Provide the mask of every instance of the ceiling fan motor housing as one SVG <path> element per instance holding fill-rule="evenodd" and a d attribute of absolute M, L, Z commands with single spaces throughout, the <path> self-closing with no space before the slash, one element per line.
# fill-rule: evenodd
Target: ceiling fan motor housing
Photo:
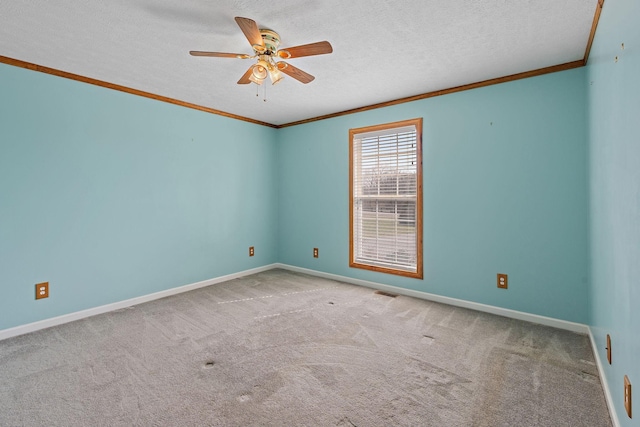
<path fill-rule="evenodd" d="M 265 54 L 270 55 L 275 55 L 277 51 L 280 44 L 280 38 L 279 34 L 272 30 L 268 29 L 260 29 L 260 33 L 266 48 Z"/>

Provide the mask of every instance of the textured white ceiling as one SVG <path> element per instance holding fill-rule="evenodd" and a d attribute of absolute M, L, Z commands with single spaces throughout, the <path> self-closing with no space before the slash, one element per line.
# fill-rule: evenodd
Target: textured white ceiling
<path fill-rule="evenodd" d="M 351 0 L 273 1 L 243 0 L 132 0 L 92 1 L 70 0 L 8 0 L 0 2 L 0 55 L 108 82 L 253 119 L 279 125 L 406 97 L 579 60 L 584 56 L 598 0 Z M 267 102 L 256 96 L 256 86 L 235 84 L 250 64 L 250 60 L 189 56 L 189 50 L 252 53 L 252 49 L 234 20 L 235 16 L 247 17 L 279 33 L 284 47 L 326 40 L 334 46 L 333 54 L 291 59 L 289 63 L 317 77 L 306 86 L 288 76 L 280 85 L 267 87 Z"/>

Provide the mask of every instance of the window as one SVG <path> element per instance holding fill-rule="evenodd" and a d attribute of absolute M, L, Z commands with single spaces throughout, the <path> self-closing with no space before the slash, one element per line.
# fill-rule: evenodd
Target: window
<path fill-rule="evenodd" d="M 422 278 L 422 119 L 406 121 L 350 130 L 350 267 L 359 268 L 417 278 Z"/>

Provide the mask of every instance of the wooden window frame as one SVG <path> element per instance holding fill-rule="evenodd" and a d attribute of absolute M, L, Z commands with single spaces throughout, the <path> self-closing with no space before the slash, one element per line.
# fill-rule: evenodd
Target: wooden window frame
<path fill-rule="evenodd" d="M 422 118 L 418 118 L 408 120 L 365 127 L 350 129 L 349 132 L 349 267 L 407 277 L 423 279 L 423 170 L 422 166 L 423 162 L 422 155 Z M 416 226 L 416 271 L 410 271 L 355 262 L 354 229 L 354 136 L 356 135 L 387 130 L 404 127 L 415 126 L 416 132 Z"/>

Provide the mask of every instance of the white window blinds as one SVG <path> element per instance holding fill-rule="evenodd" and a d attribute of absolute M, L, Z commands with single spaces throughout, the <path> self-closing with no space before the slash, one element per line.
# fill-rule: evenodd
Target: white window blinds
<path fill-rule="evenodd" d="M 421 239 L 418 232 L 421 212 L 419 192 L 420 167 L 421 161 L 418 157 L 420 152 L 418 145 L 420 141 L 419 130 L 415 124 L 380 129 L 378 126 L 369 131 L 365 128 L 363 132 L 353 131 L 351 135 L 352 184 L 351 191 L 351 265 L 357 267 L 362 265 L 421 274 Z"/>

